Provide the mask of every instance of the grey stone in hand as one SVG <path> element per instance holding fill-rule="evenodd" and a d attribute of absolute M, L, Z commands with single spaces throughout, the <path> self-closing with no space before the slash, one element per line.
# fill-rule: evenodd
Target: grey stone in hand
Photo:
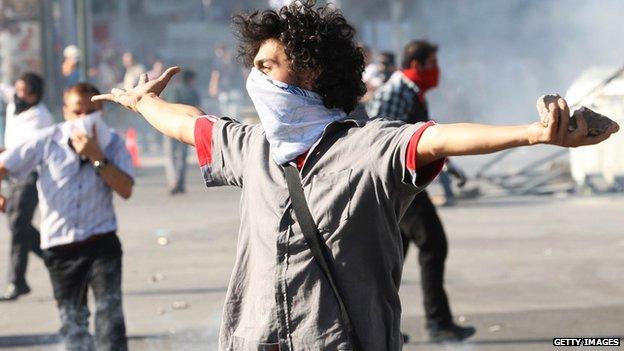
<path fill-rule="evenodd" d="M 587 124 L 589 136 L 597 136 L 606 132 L 609 128 L 613 122 L 611 119 L 588 108 L 583 106 L 575 111 L 570 119 L 568 130 L 571 131 L 575 130 L 577 127 L 577 118 L 583 118 Z"/>
<path fill-rule="evenodd" d="M 573 131 L 577 129 L 577 118 L 583 118 L 587 124 L 588 130 L 588 136 L 597 136 L 605 133 L 614 122 L 609 118 L 594 111 L 586 107 L 582 106 L 582 107 L 574 111 L 573 115 L 570 118 L 568 127 L 568 131 Z M 544 95 L 538 98 L 536 106 L 539 114 L 541 123 L 546 127 L 548 126 L 549 116 L 549 111 L 548 106 L 552 103 L 557 104 L 558 99 L 562 97 L 557 94 L 547 94 L 549 95 Z"/>

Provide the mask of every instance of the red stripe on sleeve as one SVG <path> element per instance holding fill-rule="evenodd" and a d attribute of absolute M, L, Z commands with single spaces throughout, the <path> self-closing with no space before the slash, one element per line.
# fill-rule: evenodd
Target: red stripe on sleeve
<path fill-rule="evenodd" d="M 205 117 L 201 117 L 196 119 L 194 131 L 195 146 L 200 167 L 207 165 L 212 163 L 212 129 L 214 122 Z"/>
<path fill-rule="evenodd" d="M 431 163 L 423 167 L 418 167 L 417 152 L 417 148 L 420 138 L 425 130 L 436 124 L 432 120 L 426 123 L 414 133 L 409 142 L 407 147 L 406 158 L 406 166 L 409 171 L 416 172 L 417 176 L 415 184 L 419 186 L 429 183 L 437 176 L 444 166 L 445 158 L 442 158 Z"/>
<path fill-rule="evenodd" d="M 426 129 L 436 123 L 432 121 L 427 122 L 416 131 L 411 138 L 408 144 L 406 156 L 406 165 L 408 170 L 415 171 L 417 163 L 417 146 L 421 136 Z"/>

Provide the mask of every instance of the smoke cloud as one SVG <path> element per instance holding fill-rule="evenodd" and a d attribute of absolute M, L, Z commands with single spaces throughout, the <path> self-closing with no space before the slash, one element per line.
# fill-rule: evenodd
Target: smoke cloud
<path fill-rule="evenodd" d="M 577 76 L 590 66 L 611 66 L 614 70 L 624 64 L 624 46 L 621 39 L 624 27 L 621 17 L 624 12 L 624 2 L 616 0 L 588 1 L 576 0 L 512 0 L 502 1 L 480 0 L 471 1 L 445 0 L 441 1 L 420 1 L 413 14 L 401 23 L 400 39 L 402 43 L 422 37 L 440 44 L 439 59 L 442 75 L 440 87 L 428 95 L 433 118 L 442 122 L 461 121 L 475 121 L 493 123 L 520 123 L 537 120 L 535 102 L 538 96 L 550 92 L 558 92 L 563 95 Z M 378 43 L 377 49 L 396 49 L 390 46 L 397 40 L 375 40 L 379 38 L 396 38 L 396 33 L 392 33 L 390 25 L 382 26 L 376 37 L 372 37 L 366 23 L 358 23 L 362 33 L 362 39 Z M 349 8 L 343 8 L 348 17 Z"/>

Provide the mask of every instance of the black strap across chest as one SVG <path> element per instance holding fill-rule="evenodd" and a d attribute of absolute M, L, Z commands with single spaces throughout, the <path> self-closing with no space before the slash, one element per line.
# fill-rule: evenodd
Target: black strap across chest
<path fill-rule="evenodd" d="M 313 254 L 315 259 L 331 288 L 339 306 L 342 321 L 347 331 L 353 345 L 353 350 L 357 351 L 361 350 L 359 341 L 352 324 L 348 311 L 341 294 L 339 287 L 336 282 L 335 275 L 330 260 L 329 254 L 311 214 L 304 193 L 299 172 L 295 166 L 289 164 L 284 166 L 284 171 L 293 209 L 298 223 L 302 231 L 307 244 Z"/>

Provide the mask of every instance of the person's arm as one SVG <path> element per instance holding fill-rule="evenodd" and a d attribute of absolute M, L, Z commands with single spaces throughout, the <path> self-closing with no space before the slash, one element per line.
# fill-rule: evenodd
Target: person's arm
<path fill-rule="evenodd" d="M 452 124 L 437 124 L 426 129 L 420 138 L 417 148 L 418 167 L 426 165 L 438 159 L 451 156 L 487 154 L 515 147 L 539 144 L 548 144 L 566 147 L 575 147 L 596 144 L 605 140 L 619 129 L 618 125 L 614 122 L 608 131 L 596 137 L 587 136 L 587 126 L 583 118 L 578 118 L 578 128 L 572 132 L 568 131 L 569 117 L 569 110 L 566 101 L 560 98 L 558 106 L 553 103 L 549 106 L 550 114 L 548 126 L 544 126 L 540 121 L 530 125 L 518 126 L 496 126 L 464 123 Z"/>
<path fill-rule="evenodd" d="M 133 179 L 119 168 L 112 160 L 108 160 L 108 163 L 99 172 L 99 174 L 107 185 L 124 199 L 130 198 L 133 186 Z M 75 150 L 79 155 L 87 157 L 92 164 L 96 162 L 103 162 L 106 158 L 103 152 L 100 148 L 97 141 L 97 137 L 94 127 L 93 132 L 93 137 L 88 137 L 85 133 L 79 132 L 74 132 L 71 138 L 72 144 Z"/>
<path fill-rule="evenodd" d="M 152 126 L 163 134 L 169 137 L 174 138 L 182 142 L 193 146 L 195 145 L 194 136 L 194 128 L 196 118 L 206 114 L 196 107 L 187 105 L 170 103 L 161 99 L 154 93 L 149 93 L 138 102 L 136 111 L 142 115 Z"/>
<path fill-rule="evenodd" d="M 126 90 L 120 89 L 112 89 L 111 93 L 94 96 L 92 101 L 110 101 L 115 102 L 130 110 L 140 113 L 153 127 L 166 136 L 171 137 L 190 145 L 195 145 L 194 136 L 194 127 L 196 118 L 205 114 L 201 110 L 195 107 L 186 105 L 169 103 L 163 100 L 158 97 L 172 77 L 181 70 L 179 67 L 170 67 L 161 76 L 153 80 L 149 81 L 146 74 L 142 74 L 138 84 L 135 88 Z"/>
<path fill-rule="evenodd" d="M 100 175 L 106 184 L 124 199 L 128 199 L 132 196 L 133 180 L 128 175 L 123 172 L 113 163 L 109 163 L 100 170 Z M 90 159 L 92 163 L 96 160 L 100 161 L 104 159 L 103 157 L 98 159 Z"/>
<path fill-rule="evenodd" d="M 5 212 L 6 200 L 1 194 L 2 182 L 8 175 L 17 178 L 22 178 L 26 176 L 36 168 L 42 161 L 44 157 L 44 145 L 50 132 L 46 132 L 40 134 L 36 137 L 29 140 L 14 148 L 6 150 L 0 154 L 0 212 Z"/>

